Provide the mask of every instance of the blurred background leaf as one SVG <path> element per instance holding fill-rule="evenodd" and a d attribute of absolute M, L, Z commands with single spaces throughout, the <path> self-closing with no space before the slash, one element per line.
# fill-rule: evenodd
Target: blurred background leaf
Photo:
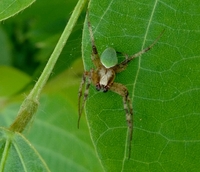
<path fill-rule="evenodd" d="M 81 65 L 81 58 L 74 63 L 70 69 L 64 71 L 60 74 L 55 77 L 47 84 L 42 97 L 40 101 L 40 105 L 35 118 L 33 121 L 24 133 L 27 138 L 33 145 L 40 154 L 47 164 L 51 171 L 102 171 L 101 165 L 100 165 L 93 147 L 84 117 L 81 122 L 81 126 L 79 130 L 77 128 L 77 92 L 80 79 L 73 71 L 74 69 L 78 72 L 82 70 Z M 1 119 L 0 121 L 0 125 L 5 127 L 10 125 L 15 117 L 16 117 L 16 113 L 19 108 L 19 103 L 13 103 L 1 109 L 0 115 Z M 67 82 L 63 82 L 64 79 Z"/>

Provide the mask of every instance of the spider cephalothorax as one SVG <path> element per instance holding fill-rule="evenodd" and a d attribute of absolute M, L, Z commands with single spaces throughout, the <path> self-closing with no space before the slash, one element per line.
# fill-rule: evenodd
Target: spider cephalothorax
<path fill-rule="evenodd" d="M 129 97 L 128 91 L 127 89 L 123 84 L 114 82 L 115 76 L 116 74 L 121 72 L 126 69 L 127 66 L 130 61 L 146 52 L 151 49 L 161 36 L 162 35 L 164 31 L 160 34 L 158 38 L 148 47 L 135 54 L 131 56 L 126 55 L 126 59 L 119 63 L 118 62 L 117 54 L 115 50 L 116 49 L 110 48 L 111 47 L 105 49 L 99 58 L 98 52 L 96 47 L 92 30 L 90 23 L 88 18 L 88 27 L 90 35 L 90 37 L 92 45 L 92 54 L 91 58 L 93 63 L 95 67 L 95 69 L 91 69 L 90 71 L 85 71 L 83 75 L 82 81 L 79 90 L 79 111 L 78 128 L 80 119 L 84 106 L 86 100 L 89 92 L 89 88 L 91 83 L 96 86 L 96 90 L 106 92 L 110 90 L 118 94 L 122 97 L 124 108 L 126 115 L 126 120 L 128 125 L 129 133 L 129 143 L 128 141 L 129 151 L 128 158 L 130 158 L 131 150 L 131 145 L 133 129 L 133 111 L 131 99 Z M 83 86 L 86 82 L 87 83 L 85 88 L 84 97 L 82 104 L 82 106 L 80 100 L 82 95 L 83 87 Z"/>
<path fill-rule="evenodd" d="M 113 83 L 113 81 L 115 77 L 115 73 L 112 69 L 108 69 L 101 67 L 103 68 L 100 68 L 97 72 L 96 70 L 99 80 L 96 84 L 95 82 L 96 88 L 97 92 L 98 91 L 102 90 L 103 92 L 107 92 L 110 87 Z M 93 81 L 94 84 L 95 79 L 91 80 Z"/>

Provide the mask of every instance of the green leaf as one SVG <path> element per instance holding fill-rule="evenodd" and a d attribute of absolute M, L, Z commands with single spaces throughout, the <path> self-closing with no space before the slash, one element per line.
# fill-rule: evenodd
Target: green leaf
<path fill-rule="evenodd" d="M 0 21 L 4 20 L 18 13 L 23 10 L 29 6 L 34 2 L 36 1 L 34 0 L 22 0 L 18 1 L 14 0 L 1 0 L 0 3 Z"/>
<path fill-rule="evenodd" d="M 200 112 L 200 82 L 199 78 L 200 74 L 200 50 L 198 47 L 200 36 L 199 17 L 200 9 L 199 2 L 195 0 L 191 2 L 186 0 L 180 1 L 118 1 L 102 1 L 94 0 L 90 2 L 89 11 L 89 16 L 93 31 L 97 48 L 100 55 L 107 47 L 112 47 L 118 52 L 132 55 L 149 46 L 157 37 L 163 29 L 167 30 L 155 46 L 149 51 L 131 62 L 123 73 L 118 73 L 115 81 L 124 84 L 129 91 L 134 110 L 134 128 L 131 157 L 129 161 L 127 158 L 127 126 L 123 107 L 122 98 L 117 94 L 110 92 L 105 93 L 97 92 L 94 86 L 90 86 L 90 93 L 86 105 L 86 111 L 87 119 L 92 139 L 100 160 L 104 167 L 105 171 L 198 171 L 200 167 L 199 163 L 200 153 Z M 91 44 L 87 24 L 85 23 L 83 35 L 83 58 L 86 71 L 94 67 L 91 60 Z M 119 57 L 119 62 L 124 58 Z"/>
<path fill-rule="evenodd" d="M 18 171 L 22 172 L 33 171 L 49 171 L 49 170 L 42 158 L 40 156 L 30 143 L 24 137 L 24 136 L 18 133 L 13 133 L 6 129 L 0 128 L 0 138 L 1 136 L 0 145 L 0 160 L 1 158 L 0 167 L 0 171 L 6 171 L 4 172 L 11 171 Z"/>

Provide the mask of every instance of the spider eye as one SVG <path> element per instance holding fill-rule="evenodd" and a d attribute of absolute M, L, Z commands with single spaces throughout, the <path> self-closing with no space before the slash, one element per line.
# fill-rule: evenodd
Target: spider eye
<path fill-rule="evenodd" d="M 104 89 L 103 91 L 105 94 L 108 90 L 109 89 Z"/>
<path fill-rule="evenodd" d="M 103 90 L 104 93 L 108 91 L 109 88 L 106 86 L 105 87 L 104 85 Z"/>
<path fill-rule="evenodd" d="M 96 90 L 99 91 L 101 90 L 101 88 L 100 84 L 97 84 L 96 86 Z"/>

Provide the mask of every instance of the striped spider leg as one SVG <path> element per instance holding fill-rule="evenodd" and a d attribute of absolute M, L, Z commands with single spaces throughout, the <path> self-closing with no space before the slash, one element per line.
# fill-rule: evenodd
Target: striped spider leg
<path fill-rule="evenodd" d="M 92 53 L 91 58 L 93 63 L 95 67 L 95 69 L 91 69 L 90 71 L 85 71 L 83 75 L 81 84 L 80 84 L 78 100 L 78 112 L 79 116 L 78 121 L 78 129 L 82 112 L 89 93 L 89 88 L 91 84 L 91 83 L 95 86 L 97 91 L 108 92 L 106 91 L 110 90 L 116 93 L 122 97 L 123 105 L 123 107 L 125 111 L 127 124 L 128 126 L 128 159 L 130 158 L 131 154 L 131 146 L 133 130 L 133 113 L 132 102 L 129 96 L 129 94 L 128 90 L 123 84 L 114 82 L 115 76 L 116 74 L 121 72 L 126 69 L 127 66 L 130 61 L 139 56 L 140 56 L 151 49 L 156 43 L 162 35 L 164 31 L 164 29 L 161 33 L 157 38 L 151 45 L 137 53 L 131 56 L 125 55 L 127 57 L 122 62 L 118 63 L 117 53 L 116 53 L 115 49 L 114 49 L 110 47 L 106 48 L 101 55 L 102 56 L 99 56 L 95 42 L 91 26 L 88 15 L 87 13 L 88 22 L 88 26 L 92 47 Z M 82 104 L 81 102 L 81 98 L 83 95 L 83 86 L 85 85 L 84 98 L 83 96 Z"/>

